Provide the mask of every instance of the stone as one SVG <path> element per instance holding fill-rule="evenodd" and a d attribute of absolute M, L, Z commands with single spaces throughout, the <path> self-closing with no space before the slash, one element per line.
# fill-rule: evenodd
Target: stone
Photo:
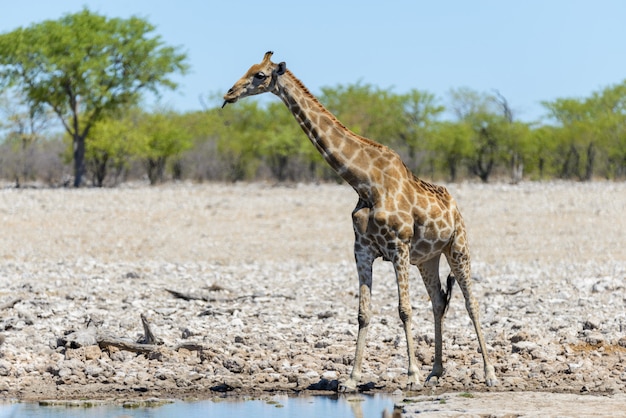
<path fill-rule="evenodd" d="M 223 366 L 231 372 L 234 373 L 241 373 L 243 372 L 246 365 L 246 362 L 242 359 L 238 357 L 234 357 L 228 358 L 223 361 Z"/>
<path fill-rule="evenodd" d="M 12 368 L 11 363 L 5 360 L 0 360 L 0 376 L 9 376 Z"/>
<path fill-rule="evenodd" d="M 93 346 L 88 346 L 84 348 L 84 355 L 86 360 L 96 360 L 101 358 L 102 352 L 99 346 L 97 345 L 91 345 Z"/>

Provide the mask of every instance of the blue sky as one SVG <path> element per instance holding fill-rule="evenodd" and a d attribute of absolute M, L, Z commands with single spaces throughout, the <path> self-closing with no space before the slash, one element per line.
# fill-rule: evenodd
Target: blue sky
<path fill-rule="evenodd" d="M 83 6 L 110 17 L 140 16 L 151 22 L 167 44 L 181 47 L 189 55 L 190 73 L 178 79 L 180 90 L 164 94 L 162 102 L 180 111 L 202 109 L 199 97 L 217 93 L 222 94 L 253 64 L 260 61 L 266 50 L 275 50 L 274 61 L 284 61 L 315 95 L 323 87 L 361 82 L 402 93 L 414 88 L 432 92 L 445 104 L 450 88 L 466 87 L 486 93 L 496 89 L 508 100 L 518 119 L 531 121 L 545 114 L 539 102 L 562 97 L 586 97 L 592 92 L 626 80 L 626 0 L 535 0 L 513 1 L 500 0 L 384 1 L 275 0 L 271 1 L 203 0 L 174 1 L 168 0 L 21 0 L 4 2 L 0 16 L 0 33 L 81 10 Z"/>

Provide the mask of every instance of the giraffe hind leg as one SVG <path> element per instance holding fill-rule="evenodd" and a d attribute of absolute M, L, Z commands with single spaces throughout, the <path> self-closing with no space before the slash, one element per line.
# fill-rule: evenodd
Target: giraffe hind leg
<path fill-rule="evenodd" d="M 452 289 L 453 287 L 455 282 L 455 278 L 452 273 L 450 273 L 447 278 L 446 285 L 447 285 L 445 293 L 445 302 L 444 317 L 449 307 L 452 295 Z"/>
<path fill-rule="evenodd" d="M 443 331 L 443 320 L 448 308 L 452 293 L 452 288 L 454 284 L 454 276 L 450 275 L 447 277 L 446 289 L 443 289 L 439 275 L 439 263 L 440 257 L 436 257 L 418 266 L 418 267 L 431 301 L 434 321 L 435 341 L 435 355 L 433 367 L 431 372 L 425 381 L 435 385 L 444 372 L 443 361 L 442 355 L 443 347 L 442 337 Z"/>
<path fill-rule="evenodd" d="M 440 323 L 441 335 L 442 340 L 442 332 L 444 319 L 449 307 L 452 295 L 452 289 L 456 280 L 453 275 L 449 273 L 446 283 L 446 289 L 440 289 L 440 300 L 442 300 L 444 304 L 440 319 L 437 319 L 438 312 L 433 308 L 436 323 Z M 438 345 L 436 336 L 436 352 L 438 352 L 437 346 L 441 347 L 440 361 L 438 363 L 436 358 L 435 363 L 431 372 L 426 379 L 427 384 L 429 382 L 435 385 L 440 377 L 444 374 L 445 370 L 443 366 L 442 355 L 443 348 L 442 347 L 442 341 Z M 432 378 L 436 378 L 436 380 L 431 380 Z"/>
<path fill-rule="evenodd" d="M 489 359 L 479 317 L 479 309 L 478 304 L 471 290 L 471 278 L 469 258 L 463 251 L 452 253 L 448 258 L 454 276 L 464 296 L 466 309 L 471 320 L 474 326 L 483 360 L 484 364 L 485 382 L 487 386 L 493 386 L 497 385 L 498 381 L 495 374 L 495 370 Z"/>

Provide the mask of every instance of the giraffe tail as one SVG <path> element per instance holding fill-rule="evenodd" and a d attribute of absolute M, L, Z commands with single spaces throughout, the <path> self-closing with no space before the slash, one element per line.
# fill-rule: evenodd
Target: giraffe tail
<path fill-rule="evenodd" d="M 452 273 L 450 273 L 447 278 L 447 287 L 444 293 L 445 297 L 445 301 L 444 316 L 447 311 L 449 306 L 452 295 L 452 289 L 453 287 L 455 282 L 455 278 Z"/>

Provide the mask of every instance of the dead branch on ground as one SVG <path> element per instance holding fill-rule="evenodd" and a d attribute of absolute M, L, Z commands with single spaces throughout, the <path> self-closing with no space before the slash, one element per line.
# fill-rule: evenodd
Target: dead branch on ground
<path fill-rule="evenodd" d="M 185 293 L 169 289 L 164 289 L 175 297 L 188 301 L 193 300 L 199 300 L 207 302 L 222 302 L 226 303 L 230 302 L 234 302 L 247 299 L 268 298 L 283 298 L 289 300 L 293 300 L 296 298 L 294 296 L 279 294 L 268 295 L 260 294 L 243 295 L 241 296 L 230 298 L 214 298 L 206 296 L 189 293 Z"/>
<path fill-rule="evenodd" d="M 12 308 L 15 304 L 19 303 L 23 299 L 19 298 L 16 298 L 16 299 L 0 304 L 0 310 L 8 309 Z"/>

